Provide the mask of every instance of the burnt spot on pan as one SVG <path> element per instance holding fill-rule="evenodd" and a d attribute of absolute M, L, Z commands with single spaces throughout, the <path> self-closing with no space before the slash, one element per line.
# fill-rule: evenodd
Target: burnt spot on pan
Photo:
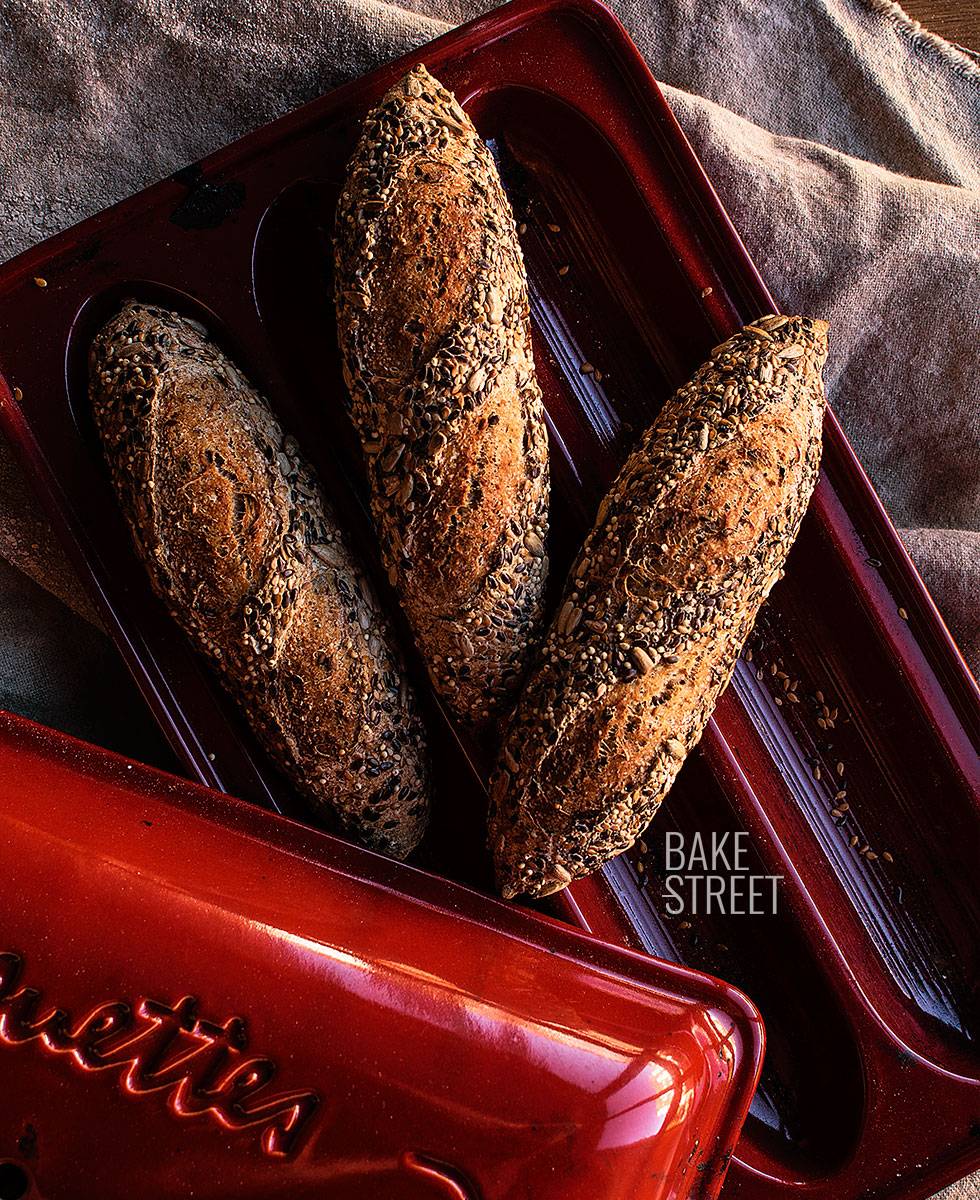
<path fill-rule="evenodd" d="M 218 228 L 241 208 L 245 199 L 245 187 L 239 180 L 232 180 L 221 182 L 205 179 L 200 165 L 195 163 L 175 173 L 171 179 L 187 188 L 187 194 L 170 215 L 171 222 L 187 230 L 205 230 Z"/>

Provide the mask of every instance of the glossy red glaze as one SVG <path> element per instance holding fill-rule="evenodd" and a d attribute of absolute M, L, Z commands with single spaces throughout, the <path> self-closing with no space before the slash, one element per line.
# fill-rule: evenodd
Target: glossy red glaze
<path fill-rule="evenodd" d="M 176 748 L 200 781 L 286 812 L 302 812 L 150 593 L 108 486 L 86 407 L 84 358 L 98 321 L 127 293 L 159 298 L 204 319 L 265 391 L 314 460 L 357 544 L 374 554 L 356 445 L 343 411 L 343 387 L 332 331 L 329 230 L 336 192 L 364 109 L 413 61 L 424 60 L 459 96 L 498 155 L 504 180 L 523 223 L 539 369 L 551 425 L 554 487 L 552 555 L 556 585 L 612 474 L 664 398 L 732 327 L 774 306 L 636 49 L 603 7 L 585 0 L 521 0 L 313 104 L 23 256 L 0 271 L 0 365 L 19 402 L 0 386 L 0 415 L 101 605 L 104 617 Z M 703 916 L 684 923 L 664 912 L 660 864 L 624 857 L 556 902 L 555 910 L 612 940 L 730 978 L 756 999 L 766 1020 L 769 1047 L 763 1076 L 725 1194 L 769 1200 L 801 1190 L 821 1200 L 922 1196 L 980 1162 L 976 1129 L 980 901 L 975 890 L 980 706 L 977 690 L 832 414 L 827 421 L 823 476 L 784 581 L 768 601 L 753 647 L 650 833 L 746 830 L 757 869 L 782 876 L 780 913 L 762 918 Z M 484 746 L 461 740 L 429 700 L 438 779 L 434 832 L 419 861 L 434 871 L 487 886 L 482 834 Z M 835 818 L 837 762 L 844 762 L 849 814 Z M 818 691 L 839 714 L 832 733 L 823 728 Z M 798 705 L 783 701 L 781 679 L 800 679 Z M 889 854 L 872 861 L 857 854 L 863 844 Z M 603 374 L 581 374 L 586 359 Z"/>
<path fill-rule="evenodd" d="M 0 718 L 0 862 L 5 900 L 0 930 L 0 1151 L 31 1172 L 37 1197 L 62 1198 L 380 1197 L 431 1200 L 714 1197 L 753 1089 L 762 1052 L 761 1021 L 736 990 L 692 972 L 613 949 L 573 931 L 270 814 L 3 714 Z"/>

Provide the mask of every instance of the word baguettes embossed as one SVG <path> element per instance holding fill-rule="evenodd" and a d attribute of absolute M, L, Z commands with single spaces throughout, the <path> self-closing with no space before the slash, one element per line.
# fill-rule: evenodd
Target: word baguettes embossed
<path fill-rule="evenodd" d="M 17 987 L 23 968 L 23 957 L 12 952 L 0 952 L 0 1041 L 15 1045 L 37 1039 L 51 1051 L 69 1054 L 80 1067 L 91 1070 L 116 1068 L 124 1072 L 122 1084 L 132 1094 L 169 1090 L 168 1107 L 175 1116 L 188 1117 L 208 1114 L 226 1128 L 239 1130 L 262 1126 L 261 1147 L 266 1155 L 283 1158 L 295 1151 L 306 1132 L 320 1099 L 315 1091 L 294 1091 L 259 1097 L 275 1075 L 276 1065 L 266 1057 L 246 1057 L 247 1041 L 243 1019 L 231 1016 L 221 1026 L 198 1016 L 196 998 L 187 995 L 171 1006 L 145 997 L 134 1005 L 121 1001 L 104 1002 L 76 1023 L 66 1011 L 54 1007 L 38 1017 L 41 993 L 32 987 Z"/>

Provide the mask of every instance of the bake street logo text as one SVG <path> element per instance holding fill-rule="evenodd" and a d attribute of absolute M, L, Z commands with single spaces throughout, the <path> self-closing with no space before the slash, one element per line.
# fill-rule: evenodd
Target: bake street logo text
<path fill-rule="evenodd" d="M 665 874 L 663 892 L 667 915 L 753 915 L 773 914 L 778 911 L 778 883 L 784 876 L 753 873 L 748 862 L 748 833 L 744 831 L 704 834 L 696 832 L 689 838 L 679 831 L 666 831 L 665 836 Z"/>

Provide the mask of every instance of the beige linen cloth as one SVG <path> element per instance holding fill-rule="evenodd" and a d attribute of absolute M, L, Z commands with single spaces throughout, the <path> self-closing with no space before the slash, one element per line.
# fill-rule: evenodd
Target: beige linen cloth
<path fill-rule="evenodd" d="M 887 0 L 623 0 L 612 5 L 642 49 L 775 296 L 786 310 L 826 317 L 834 330 L 828 379 L 832 404 L 973 669 L 980 672 L 980 71 L 976 59 L 923 31 Z M 0 0 L 0 259 L 6 258 L 342 82 L 494 6 L 477 0 L 318 3 L 311 0 Z M 153 759 L 166 755 L 133 712 L 140 710 L 102 633 L 41 591 L 38 583 L 84 613 L 85 602 L 4 445 L 0 444 L 0 612 L 0 704 Z M 958 1197 L 980 1195 L 975 1179 L 962 1185 Z"/>

